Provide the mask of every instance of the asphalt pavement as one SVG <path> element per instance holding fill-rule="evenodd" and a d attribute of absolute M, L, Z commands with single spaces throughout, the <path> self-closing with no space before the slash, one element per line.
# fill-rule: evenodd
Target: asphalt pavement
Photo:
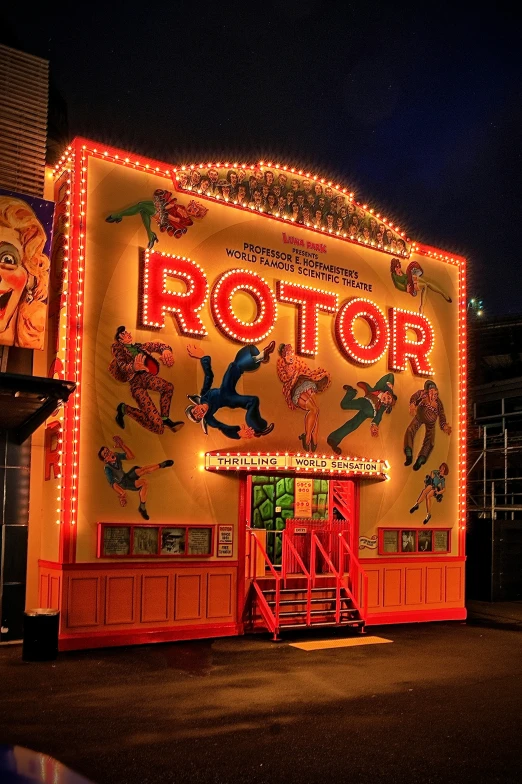
<path fill-rule="evenodd" d="M 517 609 L 507 609 L 488 621 L 483 607 L 472 607 L 469 622 L 372 627 L 368 635 L 389 639 L 392 643 L 300 650 L 290 642 L 332 640 L 339 646 L 346 638 L 347 632 L 316 630 L 274 643 L 266 636 L 251 636 L 60 654 L 55 662 L 23 663 L 20 646 L 0 647 L 0 742 L 22 745 L 51 755 L 97 784 L 197 783 L 274 782 L 296 783 L 355 782 L 517 782 L 521 781 L 520 720 L 522 701 L 522 602 Z"/>

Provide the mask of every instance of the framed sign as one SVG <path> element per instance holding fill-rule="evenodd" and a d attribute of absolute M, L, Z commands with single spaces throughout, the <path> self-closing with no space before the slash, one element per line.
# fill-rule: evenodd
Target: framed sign
<path fill-rule="evenodd" d="M 449 548 L 448 545 L 449 531 L 445 530 L 434 530 L 434 544 L 433 548 L 435 552 L 447 552 Z"/>
<path fill-rule="evenodd" d="M 450 529 L 409 528 L 405 529 L 394 529 L 380 528 L 378 539 L 380 555 L 402 554 L 404 555 L 419 554 L 450 553 Z"/>
<path fill-rule="evenodd" d="M 311 518 L 313 510 L 313 479 L 307 478 L 296 477 L 295 482 L 294 515 L 297 518 Z"/>
<path fill-rule="evenodd" d="M 105 523 L 98 523 L 98 537 L 97 558 L 141 558 L 154 557 L 158 558 L 175 556 L 182 557 L 209 557 L 213 555 L 214 526 L 175 526 L 169 525 Z M 228 547 L 232 551 L 232 542 L 223 542 L 222 547 Z"/>
<path fill-rule="evenodd" d="M 132 555 L 156 555 L 158 551 L 158 543 L 159 527 L 141 526 L 133 528 L 133 538 Z"/>
<path fill-rule="evenodd" d="M 399 532 L 396 530 L 383 530 L 383 548 L 384 552 L 389 553 L 394 553 L 398 552 L 399 548 L 398 544 L 399 542 Z"/>
<path fill-rule="evenodd" d="M 127 526 L 108 526 L 103 529 L 103 556 L 128 556 L 130 553 L 130 528 Z"/>
<path fill-rule="evenodd" d="M 211 555 L 212 529 L 209 527 L 188 528 L 188 555 Z"/>

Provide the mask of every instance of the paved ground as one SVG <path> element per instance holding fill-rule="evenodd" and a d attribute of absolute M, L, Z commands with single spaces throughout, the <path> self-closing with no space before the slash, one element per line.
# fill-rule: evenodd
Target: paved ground
<path fill-rule="evenodd" d="M 520 744 L 520 716 L 522 701 L 522 602 L 517 620 L 486 619 L 473 609 L 473 622 L 371 628 L 370 633 L 392 639 L 394 644 L 304 651 L 263 638 L 247 637 L 64 654 L 54 663 L 23 663 L 19 646 L 0 648 L 0 742 L 23 745 L 52 755 L 98 784 L 256 782 L 319 783 L 384 781 L 389 782 L 520 782 L 522 775 Z"/>

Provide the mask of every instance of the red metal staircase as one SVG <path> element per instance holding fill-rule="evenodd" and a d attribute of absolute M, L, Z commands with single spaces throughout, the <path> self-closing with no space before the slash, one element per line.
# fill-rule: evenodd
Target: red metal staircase
<path fill-rule="evenodd" d="M 296 524 L 283 532 L 283 554 L 281 571 L 275 569 L 254 530 L 249 529 L 250 543 L 250 600 L 247 604 L 248 614 L 247 622 L 252 630 L 268 629 L 277 640 L 284 629 L 336 626 L 351 627 L 363 632 L 367 613 L 367 577 L 359 562 L 352 552 L 346 538 L 349 532 L 339 529 L 339 521 L 323 522 L 320 527 L 311 522 L 307 533 L 303 533 Z M 265 564 L 261 574 L 253 566 L 261 562 Z M 303 525 L 302 521 L 291 521 L 297 523 Z"/>

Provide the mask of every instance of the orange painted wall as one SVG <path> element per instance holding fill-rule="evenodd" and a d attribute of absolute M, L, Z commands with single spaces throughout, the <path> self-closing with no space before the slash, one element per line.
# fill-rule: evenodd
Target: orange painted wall
<path fill-rule="evenodd" d="M 368 623 L 401 622 L 401 614 L 412 613 L 426 613 L 461 608 L 463 618 L 465 617 L 464 600 L 464 558 L 439 558 L 427 560 L 416 558 L 414 559 L 377 562 L 373 559 L 364 562 L 364 568 L 368 577 Z"/>
<path fill-rule="evenodd" d="M 147 637 L 166 640 L 193 636 L 197 637 L 238 632 L 235 604 L 237 572 L 236 565 L 189 564 L 185 566 L 176 564 L 102 564 L 63 566 L 44 563 L 40 565 L 40 606 L 60 607 L 61 612 L 60 649 L 78 648 L 101 645 L 110 635 L 110 645 L 147 641 Z M 192 627 L 194 634 L 187 632 Z"/>

